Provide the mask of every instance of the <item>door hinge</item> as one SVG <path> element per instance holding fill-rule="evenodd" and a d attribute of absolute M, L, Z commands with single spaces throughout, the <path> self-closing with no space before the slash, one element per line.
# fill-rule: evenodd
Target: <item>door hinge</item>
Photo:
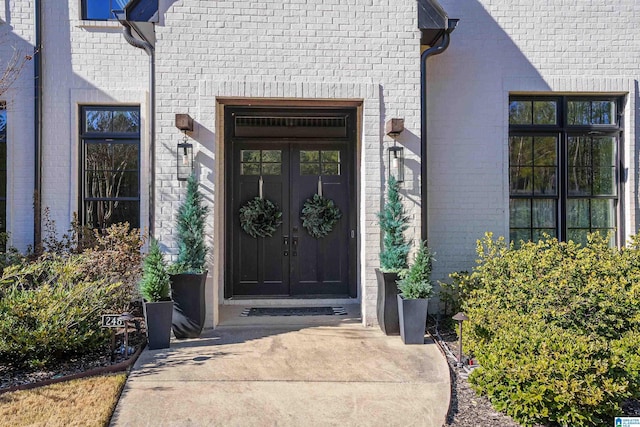
<path fill-rule="evenodd" d="M 355 230 L 351 230 L 351 237 L 352 239 L 355 238 Z"/>

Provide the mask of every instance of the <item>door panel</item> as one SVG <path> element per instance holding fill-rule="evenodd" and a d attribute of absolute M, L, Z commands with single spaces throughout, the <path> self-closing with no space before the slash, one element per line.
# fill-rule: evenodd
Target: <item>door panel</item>
<path fill-rule="evenodd" d="M 291 254 L 291 291 L 292 295 L 321 294 L 348 294 L 349 204 L 349 186 L 346 164 L 346 146 L 334 144 L 313 145 L 307 144 L 297 144 L 292 146 L 291 179 L 291 213 L 292 237 L 298 239 L 297 255 Z M 303 226 L 300 217 L 304 202 L 318 192 L 319 175 L 322 180 L 322 193 L 324 197 L 332 200 L 341 211 L 343 216 L 328 235 L 320 239 L 310 236 Z M 320 175 L 312 174 L 320 171 Z M 334 161 L 322 161 L 328 159 Z"/>
<path fill-rule="evenodd" d="M 288 257 L 283 256 L 283 231 L 289 228 L 288 217 L 283 215 L 283 223 L 276 231 L 272 237 L 264 238 L 254 238 L 242 230 L 238 217 L 239 209 L 248 201 L 259 195 L 259 182 L 261 175 L 263 180 L 263 197 L 277 204 L 281 210 L 289 204 L 289 183 L 288 164 L 288 145 L 238 144 L 233 149 L 234 178 L 233 217 L 233 255 L 234 259 L 233 268 L 234 285 L 233 290 L 235 295 L 289 295 L 289 264 Z M 275 151 L 281 151 L 281 162 L 270 162 L 264 160 L 273 160 L 268 156 Z M 281 163 L 279 172 L 276 166 Z M 260 158 L 255 158 L 256 151 Z"/>

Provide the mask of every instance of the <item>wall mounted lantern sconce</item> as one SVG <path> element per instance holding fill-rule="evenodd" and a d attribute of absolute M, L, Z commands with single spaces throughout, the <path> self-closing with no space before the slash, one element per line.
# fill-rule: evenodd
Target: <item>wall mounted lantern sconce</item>
<path fill-rule="evenodd" d="M 193 119 L 187 114 L 175 114 L 175 124 L 177 128 L 184 132 L 183 140 L 177 144 L 177 177 L 179 181 L 186 181 L 193 172 L 193 146 L 188 140 L 187 132 L 193 132 Z"/>
<path fill-rule="evenodd" d="M 389 177 L 394 176 L 398 182 L 404 182 L 404 147 L 397 145 L 396 139 L 404 130 L 404 119 L 398 118 L 393 118 L 386 122 L 386 134 L 394 140 L 394 145 L 388 148 Z"/>

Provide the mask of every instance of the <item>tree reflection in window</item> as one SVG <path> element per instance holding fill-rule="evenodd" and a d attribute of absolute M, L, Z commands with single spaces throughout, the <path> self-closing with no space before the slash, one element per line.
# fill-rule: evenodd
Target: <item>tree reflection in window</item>
<path fill-rule="evenodd" d="M 139 110 L 130 108 L 106 107 L 85 107 L 83 127 L 83 206 L 83 223 L 89 227 L 102 229 L 114 223 L 127 221 L 133 227 L 139 227 L 139 212 L 140 194 L 139 190 L 140 124 Z"/>

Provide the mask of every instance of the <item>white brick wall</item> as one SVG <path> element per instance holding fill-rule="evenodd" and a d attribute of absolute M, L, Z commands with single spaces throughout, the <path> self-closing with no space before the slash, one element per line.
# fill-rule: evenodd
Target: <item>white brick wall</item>
<path fill-rule="evenodd" d="M 546 0 L 533 2 L 526 0 L 476 0 L 468 1 L 442 0 L 441 4 L 451 16 L 462 20 L 453 34 L 449 51 L 428 63 L 429 96 L 428 107 L 430 244 L 437 253 L 436 277 L 443 278 L 448 272 L 471 268 L 474 264 L 476 240 L 486 231 L 492 231 L 497 235 L 508 235 L 508 165 L 507 148 L 508 126 L 507 110 L 509 93 L 589 92 L 628 93 L 625 115 L 625 165 L 629 170 L 629 179 L 623 199 L 626 209 L 624 221 L 627 234 L 637 232 L 636 209 L 638 205 L 637 155 L 639 143 L 636 128 L 638 121 L 638 60 L 640 53 L 640 3 L 635 0 L 618 0 L 605 2 Z"/>
<path fill-rule="evenodd" d="M 376 215 L 381 206 L 385 151 L 391 142 L 382 132 L 385 120 L 403 116 L 407 130 L 399 142 L 405 147 L 407 174 L 403 194 L 413 224 L 408 234 L 419 239 L 420 214 L 419 43 L 415 0 L 268 0 L 258 1 L 161 0 L 157 38 L 157 234 L 172 255 L 177 251 L 173 240 L 174 214 L 185 189 L 175 180 L 175 144 L 181 136 L 173 122 L 175 113 L 189 113 L 196 121 L 195 141 L 197 166 L 208 203 L 213 207 L 209 223 L 213 280 L 207 290 L 209 308 L 221 302 L 223 277 L 223 137 L 219 135 L 220 97 L 301 99 L 308 100 L 348 99 L 362 101 L 362 130 L 358 145 L 359 285 L 364 324 L 375 324 L 375 281 L 373 269 L 378 266 L 379 236 Z M 636 156 L 640 143 L 635 127 L 639 121 L 638 62 L 640 55 L 640 3 L 634 0 L 600 2 L 541 0 L 532 7 L 530 0 L 440 0 L 450 16 L 461 19 L 448 51 L 428 61 L 429 243 L 437 254 L 435 278 L 444 278 L 448 272 L 473 267 L 475 242 L 486 230 L 501 235 L 508 233 L 507 106 L 509 93 L 600 92 L 628 94 L 625 115 L 625 162 L 629 178 L 623 198 L 626 210 L 624 221 L 627 234 L 637 231 L 638 186 Z M 44 2 L 44 149 L 43 206 L 48 206 L 62 231 L 77 208 L 79 104 L 141 104 L 143 127 L 143 150 L 148 149 L 148 56 L 124 41 L 119 24 L 80 21 L 79 0 Z M 30 63 L 13 89 L 4 96 L 9 106 L 9 204 L 8 227 L 17 246 L 23 248 L 32 241 L 33 139 L 33 71 Z M 17 45 L 33 46 L 33 0 L 14 0 L 0 14 L 9 24 L 0 28 Z M 142 220 L 145 225 L 148 195 L 142 192 Z M 143 174 L 142 190 L 147 188 L 147 174 Z M 149 167 L 143 152 L 142 171 Z M 0 44 L 0 55 L 6 56 L 6 47 Z M 210 308 L 209 325 L 215 321 Z"/>
<path fill-rule="evenodd" d="M 80 0 L 69 0 L 64 2 L 43 2 L 45 21 L 43 39 L 43 90 L 43 153 L 44 159 L 43 172 L 42 207 L 50 207 L 52 219 L 56 221 L 59 232 L 66 230 L 74 212 L 78 212 L 79 154 L 79 106 L 88 104 L 109 105 L 129 104 L 140 105 L 143 125 L 142 133 L 142 146 L 145 151 L 148 141 L 147 113 L 148 71 L 148 56 L 143 50 L 135 48 L 126 42 L 122 34 L 122 26 L 116 22 L 80 21 Z M 147 174 L 142 174 L 142 225 L 147 226 L 147 193 L 144 192 Z M 142 171 L 149 167 L 145 157 L 142 153 Z"/>
<path fill-rule="evenodd" d="M 28 61 L 25 65 L 17 79 L 6 93 L 0 96 L 0 100 L 5 101 L 7 106 L 7 228 L 11 236 L 10 244 L 24 250 L 33 242 L 33 211 L 32 207 L 33 181 L 34 116 L 33 97 L 33 61 Z M 7 64 L 8 60 L 17 52 L 21 55 L 32 55 L 35 37 L 33 31 L 34 21 L 30 10 L 15 2 L 8 2 L 2 9 L 0 32 L 0 52 L 1 64 Z"/>
<path fill-rule="evenodd" d="M 223 97 L 326 99 L 336 98 L 362 100 L 364 108 L 363 138 L 359 147 L 359 169 L 357 173 L 361 194 L 359 206 L 359 276 L 364 322 L 370 325 L 375 323 L 375 285 L 374 268 L 378 266 L 379 236 L 376 215 L 380 208 L 380 185 L 383 169 L 384 149 L 390 142 L 383 134 L 384 120 L 393 117 L 404 117 L 407 131 L 402 142 L 408 153 L 407 165 L 412 169 L 407 175 L 406 194 L 407 207 L 413 219 L 411 233 L 419 236 L 419 93 L 419 38 L 415 0 L 327 0 L 323 1 L 297 0 L 249 2 L 236 0 L 214 2 L 202 0 L 172 3 L 163 15 L 162 25 L 157 28 L 158 84 L 158 178 L 161 183 L 157 193 L 158 212 L 157 227 L 159 237 L 175 252 L 172 233 L 175 212 L 184 189 L 175 183 L 175 144 L 180 135 L 173 123 L 174 113 L 190 113 L 198 125 L 196 136 L 200 175 L 207 198 L 212 204 L 212 264 L 210 270 L 214 272 L 215 294 L 207 295 L 210 307 L 222 297 L 223 259 L 222 244 L 223 222 L 216 222 L 217 230 L 213 229 L 213 216 L 222 215 L 222 138 L 217 133 L 216 98 Z"/>

